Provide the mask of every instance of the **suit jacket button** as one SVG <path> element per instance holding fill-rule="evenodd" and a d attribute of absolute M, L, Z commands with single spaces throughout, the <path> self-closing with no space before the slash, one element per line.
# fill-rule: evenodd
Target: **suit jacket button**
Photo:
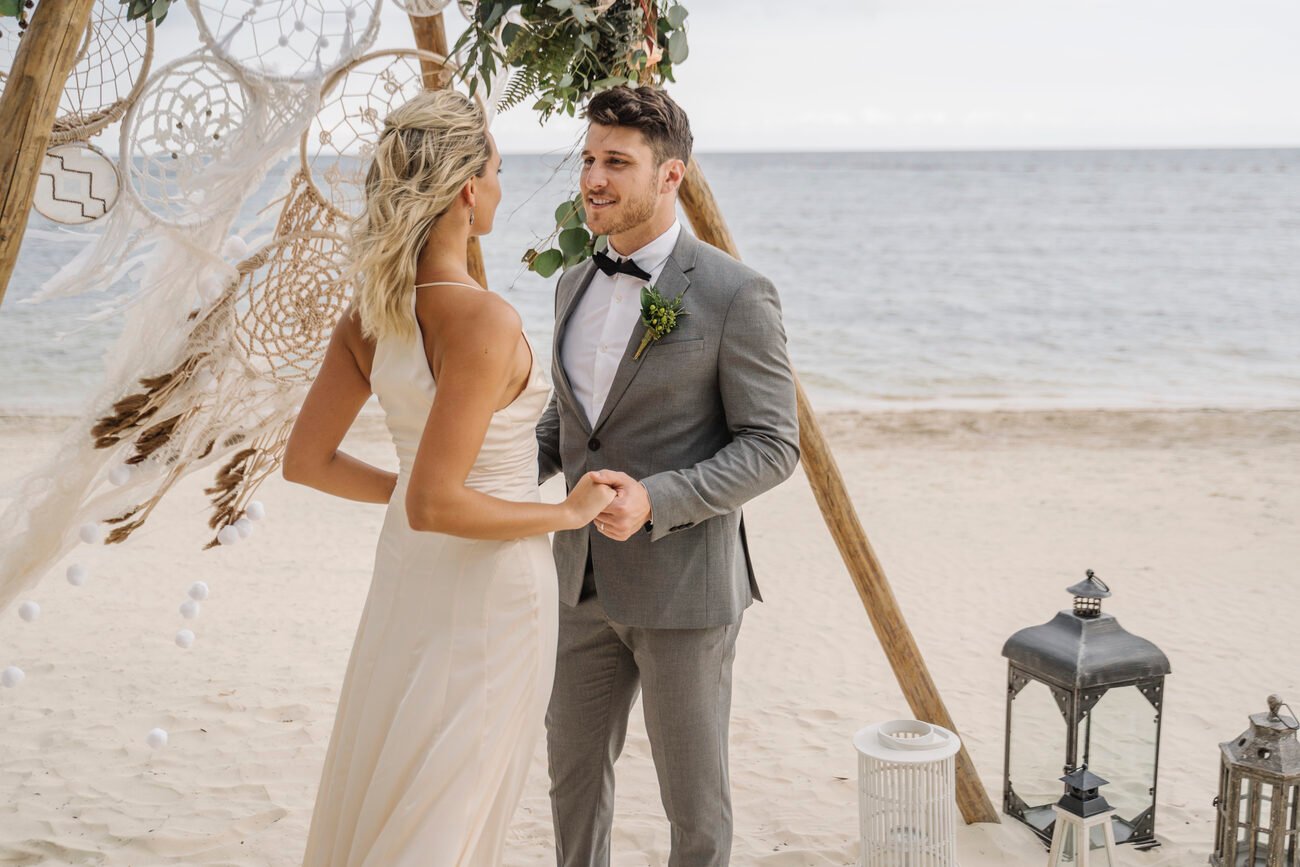
<path fill-rule="evenodd" d="M 600 443 L 599 439 L 593 437 L 589 440 L 588 445 L 589 450 L 593 451 L 597 451 L 600 447 Z"/>

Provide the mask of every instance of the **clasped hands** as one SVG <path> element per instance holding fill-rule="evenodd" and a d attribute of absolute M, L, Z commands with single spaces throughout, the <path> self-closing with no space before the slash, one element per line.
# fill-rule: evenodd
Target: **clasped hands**
<path fill-rule="evenodd" d="M 639 481 L 624 473 L 611 470 L 593 471 L 593 482 L 614 488 L 615 497 L 595 519 L 593 523 L 600 534 L 616 541 L 625 541 L 645 526 L 652 519 L 652 508 L 647 490 Z"/>

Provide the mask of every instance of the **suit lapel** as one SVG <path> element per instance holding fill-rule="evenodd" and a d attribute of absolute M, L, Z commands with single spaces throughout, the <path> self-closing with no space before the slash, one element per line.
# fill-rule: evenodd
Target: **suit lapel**
<path fill-rule="evenodd" d="M 685 294 L 691 284 L 687 274 L 694 266 L 697 241 L 683 228 L 673 251 L 653 285 L 666 300 Z M 645 331 L 645 326 L 638 318 L 616 372 L 607 397 L 592 431 L 598 430 L 604 424 L 627 390 L 645 359 L 653 349 L 653 341 L 637 361 L 633 358 Z"/>
<path fill-rule="evenodd" d="M 554 366 L 557 371 L 557 388 L 562 389 L 568 404 L 577 408 L 576 415 L 585 429 L 590 433 L 590 424 L 585 412 L 579 407 L 562 360 L 561 350 L 563 338 L 569 319 L 589 287 L 597 270 L 592 262 L 589 260 L 578 267 L 586 269 L 584 273 L 576 275 L 576 287 L 571 296 L 565 301 L 554 330 L 553 349 Z"/>

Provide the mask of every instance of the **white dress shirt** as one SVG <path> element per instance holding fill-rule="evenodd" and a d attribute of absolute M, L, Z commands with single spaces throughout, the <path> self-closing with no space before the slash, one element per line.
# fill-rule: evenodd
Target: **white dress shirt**
<path fill-rule="evenodd" d="M 640 293 L 646 282 L 627 274 L 606 275 L 597 269 L 588 288 L 567 322 L 561 348 L 561 362 L 579 404 L 593 428 L 603 408 L 617 370 L 634 330 L 641 331 Z M 676 244 L 681 230 L 680 223 L 676 220 L 668 230 L 638 250 L 628 254 L 619 253 L 611 244 L 607 252 L 613 259 L 630 258 L 651 276 L 650 283 L 656 282 Z"/>

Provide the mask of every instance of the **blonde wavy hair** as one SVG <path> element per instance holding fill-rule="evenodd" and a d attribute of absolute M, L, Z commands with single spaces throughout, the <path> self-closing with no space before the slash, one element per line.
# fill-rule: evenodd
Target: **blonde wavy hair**
<path fill-rule="evenodd" d="M 465 183 L 475 176 L 482 176 L 492 153 L 484 111 L 475 101 L 450 89 L 423 93 L 394 110 L 385 118 L 385 127 L 366 176 L 364 212 L 350 225 L 350 274 L 357 287 L 356 297 L 363 333 L 370 339 L 413 333 L 415 325 L 411 302 L 418 258 L 434 225 L 454 204 Z"/>

